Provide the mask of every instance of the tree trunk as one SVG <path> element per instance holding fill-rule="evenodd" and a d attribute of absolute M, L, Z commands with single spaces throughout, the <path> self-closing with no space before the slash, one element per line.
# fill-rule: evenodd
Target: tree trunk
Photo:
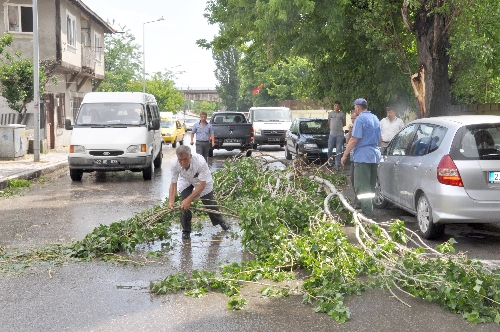
<path fill-rule="evenodd" d="M 429 14 L 429 10 L 435 9 L 422 5 L 416 14 L 412 31 L 416 35 L 419 66 L 419 72 L 412 76 L 412 86 L 415 92 L 415 96 L 419 105 L 420 113 L 420 117 L 440 116 L 447 115 L 451 100 L 450 93 L 450 85 L 448 74 L 449 57 L 447 53 L 449 46 L 448 17 L 446 13 L 442 14 L 437 13 Z M 443 4 L 444 0 L 438 0 L 439 4 L 438 6 Z"/>

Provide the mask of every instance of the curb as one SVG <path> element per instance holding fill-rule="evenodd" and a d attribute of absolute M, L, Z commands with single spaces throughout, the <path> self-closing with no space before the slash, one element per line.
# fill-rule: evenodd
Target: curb
<path fill-rule="evenodd" d="M 8 187 L 8 181 L 14 179 L 22 179 L 29 180 L 37 178 L 43 175 L 48 174 L 68 166 L 68 161 L 63 161 L 53 164 L 47 166 L 21 172 L 15 175 L 10 176 L 2 179 L 0 179 L 0 190 L 3 190 Z"/>

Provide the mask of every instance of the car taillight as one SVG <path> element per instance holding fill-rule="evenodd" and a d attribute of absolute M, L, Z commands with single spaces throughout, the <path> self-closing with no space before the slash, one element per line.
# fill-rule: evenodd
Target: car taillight
<path fill-rule="evenodd" d="M 459 172 L 453 160 L 449 155 L 444 155 L 438 165 L 437 172 L 437 178 L 439 182 L 443 184 L 448 185 L 463 187 L 463 183 Z"/>

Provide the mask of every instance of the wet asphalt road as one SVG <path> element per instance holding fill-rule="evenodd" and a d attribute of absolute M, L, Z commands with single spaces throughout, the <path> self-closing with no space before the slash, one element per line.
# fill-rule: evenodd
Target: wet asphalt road
<path fill-rule="evenodd" d="M 470 325 L 459 316 L 445 311 L 438 306 L 399 294 L 412 308 L 405 306 L 385 292 L 374 290 L 346 299 L 351 311 L 351 320 L 346 324 L 338 324 L 324 314 L 315 314 L 311 307 L 302 305 L 300 295 L 284 299 L 262 298 L 257 291 L 262 285 L 252 285 L 243 289 L 242 294 L 249 302 L 243 311 L 227 310 L 228 297 L 213 293 L 198 300 L 178 294 L 156 296 L 148 292 L 148 283 L 180 271 L 189 272 L 195 269 L 216 269 L 219 264 L 248 259 L 238 240 L 205 221 L 201 230 L 193 235 L 190 245 L 180 242 L 180 229 L 178 223 L 174 225 L 171 243 L 175 247 L 166 257 L 139 267 L 95 261 L 68 265 L 37 273 L 29 273 L 16 277 L 0 275 L 0 331 L 251 331 L 499 331 L 498 325 Z M 0 219 L 0 247 L 19 247 L 79 240 L 97 226 L 128 218 L 147 208 L 161 203 L 167 195 L 169 184 L 169 166 L 175 154 L 171 146 L 164 149 L 164 161 L 161 171 L 156 171 L 153 181 L 144 182 L 141 173 L 84 174 L 82 183 L 72 183 L 66 171 L 55 174 L 47 183 L 33 187 L 22 196 L 1 200 L 2 212 Z M 494 260 L 498 259 L 500 233 L 496 227 L 459 225 L 448 228 L 446 236 L 454 236 L 471 255 Z M 415 218 L 397 209 L 377 212 L 387 218 L 402 218 L 411 227 L 415 226 Z M 216 151 L 211 164 L 212 169 L 220 168 L 226 158 L 237 152 Z M 270 147 L 265 151 L 284 159 L 284 151 Z M 239 233 L 236 221 L 231 220 L 232 232 Z"/>

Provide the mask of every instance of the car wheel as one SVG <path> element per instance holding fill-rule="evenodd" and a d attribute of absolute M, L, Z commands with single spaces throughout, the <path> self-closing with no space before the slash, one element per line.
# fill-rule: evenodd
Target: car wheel
<path fill-rule="evenodd" d="M 375 196 L 373 199 L 373 206 L 378 209 L 383 209 L 387 207 L 389 203 L 381 194 L 381 189 L 378 177 L 377 178 L 375 186 Z M 350 166 L 353 167 L 353 165 Z"/>
<path fill-rule="evenodd" d="M 428 200 L 425 194 L 423 194 L 418 198 L 417 209 L 417 222 L 423 238 L 428 239 L 433 239 L 441 237 L 444 233 L 445 225 L 443 224 L 437 224 L 433 223 L 432 214 L 432 209 Z"/>
<path fill-rule="evenodd" d="M 82 179 L 83 174 L 83 170 L 75 169 L 70 169 L 70 177 L 72 180 L 73 181 L 81 181 Z"/>
<path fill-rule="evenodd" d="M 176 148 L 177 142 L 174 140 L 173 144 L 172 142 L 172 147 L 175 148 Z"/>
<path fill-rule="evenodd" d="M 143 169 L 143 179 L 146 180 L 151 180 L 154 170 L 154 166 L 152 161 L 147 167 Z"/>
<path fill-rule="evenodd" d="M 289 148 L 285 147 L 285 156 L 286 160 L 292 160 L 292 155 L 288 149 Z"/>
<path fill-rule="evenodd" d="M 298 146 L 296 149 L 296 160 L 300 161 L 306 164 L 310 164 L 310 162 L 307 158 L 306 155 L 300 152 Z"/>
<path fill-rule="evenodd" d="M 210 148 L 208 153 L 208 157 L 213 157 L 213 155 L 214 149 L 212 148 Z"/>
<path fill-rule="evenodd" d="M 181 140 L 179 142 L 180 145 L 183 145 L 184 135 Z"/>
<path fill-rule="evenodd" d="M 157 156 L 154 160 L 154 168 L 160 168 L 162 164 L 162 159 L 163 157 L 162 150 L 160 150 Z"/>

